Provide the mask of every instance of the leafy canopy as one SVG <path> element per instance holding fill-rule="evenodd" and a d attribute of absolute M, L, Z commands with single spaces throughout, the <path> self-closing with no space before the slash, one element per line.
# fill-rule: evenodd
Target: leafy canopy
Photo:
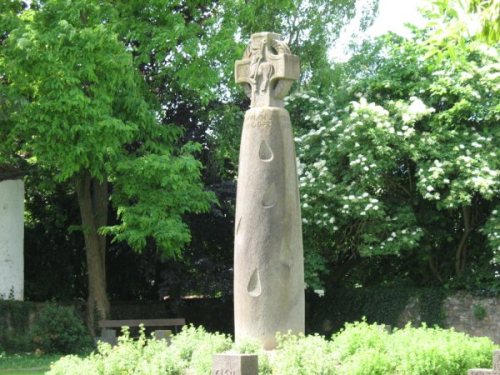
<path fill-rule="evenodd" d="M 19 2 L 1 1 L 0 6 L 9 11 L 2 15 L 0 29 L 7 35 L 0 48 L 0 97 L 7 98 L 1 105 L 8 115 L 2 126 L 1 156 L 5 161 L 14 156 L 25 158 L 31 163 L 49 169 L 56 181 L 71 182 L 83 174 L 89 174 L 93 179 L 113 182 L 112 202 L 117 209 L 120 223 L 105 230 L 119 240 L 125 240 L 138 249 L 142 249 L 151 236 L 169 255 L 178 254 L 181 246 L 189 240 L 189 230 L 182 220 L 183 213 L 205 211 L 213 199 L 212 195 L 204 192 L 200 180 L 200 163 L 191 156 L 197 147 L 189 145 L 179 150 L 176 141 L 181 132 L 176 125 L 162 125 L 159 120 L 159 108 L 152 105 L 146 93 L 146 88 L 135 66 L 133 49 L 124 44 L 119 31 L 123 26 L 119 8 L 108 2 L 70 1 L 52 0 L 23 11 Z"/>

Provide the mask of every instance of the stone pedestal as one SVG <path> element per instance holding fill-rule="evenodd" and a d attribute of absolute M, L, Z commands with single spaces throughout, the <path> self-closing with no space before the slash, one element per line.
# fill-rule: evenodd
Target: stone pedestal
<path fill-rule="evenodd" d="M 258 375 L 258 356 L 251 354 L 241 354 L 223 353 L 214 355 L 213 360 L 213 364 L 212 375 Z"/>
<path fill-rule="evenodd" d="M 2 180 L 0 177 L 0 299 L 8 299 L 23 300 L 24 296 L 24 250 L 23 246 L 24 234 L 24 182 L 20 179 L 12 179 Z"/>
<path fill-rule="evenodd" d="M 264 349 L 274 349 L 276 345 L 275 336 L 277 332 L 286 333 L 290 331 L 297 333 L 304 331 L 304 283 L 302 233 L 295 151 L 289 113 L 284 109 L 283 98 L 287 95 L 293 81 L 299 77 L 299 58 L 291 54 L 287 45 L 274 33 L 252 34 L 252 39 L 243 59 L 235 63 L 235 81 L 244 86 L 251 101 L 251 109 L 246 111 L 241 140 L 238 177 L 235 226 L 234 281 L 235 335 L 237 342 L 249 336 L 260 341 Z"/>
<path fill-rule="evenodd" d="M 468 375 L 500 375 L 500 350 L 497 350 L 493 352 L 493 369 L 472 369 L 468 370 Z"/>

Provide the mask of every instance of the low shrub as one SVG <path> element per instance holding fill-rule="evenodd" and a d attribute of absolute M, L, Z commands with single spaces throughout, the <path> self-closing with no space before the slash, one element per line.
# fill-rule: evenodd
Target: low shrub
<path fill-rule="evenodd" d="M 496 346 L 487 338 L 475 338 L 450 330 L 425 327 L 415 328 L 408 326 L 389 334 L 382 325 L 370 324 L 363 321 L 346 325 L 344 329 L 329 340 L 319 335 L 310 336 L 278 335 L 278 349 L 272 352 L 264 352 L 256 342 L 249 340 L 234 345 L 227 335 L 207 333 L 202 327 L 185 327 L 179 334 L 174 336 L 169 347 L 163 340 L 146 339 L 143 329 L 138 340 L 131 339 L 126 329 L 115 348 L 100 342 L 97 352 L 83 358 L 68 355 L 52 365 L 49 375 L 82 374 L 96 375 L 107 374 L 167 374 L 175 375 L 186 374 L 195 375 L 210 374 L 213 354 L 230 350 L 242 353 L 257 353 L 259 357 L 259 374 L 264 375 L 387 375 L 394 374 L 417 375 L 462 375 L 471 367 L 491 367 L 491 355 Z"/>
<path fill-rule="evenodd" d="M 336 355 L 340 363 L 337 374 L 361 375 L 367 374 L 444 375 L 464 375 L 468 369 L 476 367 L 491 367 L 491 355 L 496 346 L 489 338 L 481 337 L 473 337 L 450 330 L 438 328 L 430 328 L 424 325 L 419 328 L 415 328 L 408 324 L 405 328 L 397 330 L 390 334 L 381 326 L 362 322 L 347 324 L 344 330 L 334 336 L 331 342 L 333 351 Z"/>
<path fill-rule="evenodd" d="M 76 315 L 73 307 L 62 306 L 52 303 L 47 303 L 41 310 L 33 327 L 31 333 L 32 339 L 37 349 L 47 353 L 59 353 L 63 354 L 89 352 L 93 347 L 93 340 L 84 324 Z"/>
<path fill-rule="evenodd" d="M 32 342 L 29 330 L 30 316 L 35 314 L 36 310 L 36 304 L 32 302 L 23 301 L 1 300 L 0 298 L 0 349 L 10 353 L 27 352 L 32 351 L 35 349 Z"/>
<path fill-rule="evenodd" d="M 153 338 L 147 339 L 142 327 L 138 339 L 131 338 L 128 329 L 124 329 L 118 340 L 118 345 L 113 347 L 105 343 L 99 343 L 96 353 L 84 358 L 80 358 L 76 356 L 68 356 L 55 363 L 48 374 L 55 375 L 80 374 L 84 373 L 88 375 L 113 374 L 153 375 L 158 374 L 182 374 L 188 369 L 192 375 L 211 374 L 212 354 L 229 350 L 233 343 L 228 336 L 219 333 L 211 334 L 206 332 L 203 327 L 196 327 L 190 326 L 185 328 L 177 335 L 173 336 L 170 346 L 167 346 L 165 341 Z"/>

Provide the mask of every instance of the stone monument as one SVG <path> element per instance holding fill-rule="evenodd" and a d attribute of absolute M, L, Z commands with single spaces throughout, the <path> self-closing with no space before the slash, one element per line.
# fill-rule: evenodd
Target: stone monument
<path fill-rule="evenodd" d="M 0 164 L 0 299 L 8 299 L 23 300 L 24 296 L 24 249 L 23 245 L 24 239 L 24 184 L 21 171 Z"/>
<path fill-rule="evenodd" d="M 284 108 L 283 98 L 287 95 L 294 80 L 299 79 L 299 57 L 291 54 L 289 47 L 275 33 L 263 32 L 252 35 L 250 44 L 246 50 L 243 59 L 235 62 L 235 81 L 243 86 L 251 101 L 251 107 L 245 114 L 240 148 L 235 225 L 234 280 L 234 298 L 235 332 L 236 341 L 249 337 L 259 340 L 265 349 L 275 349 L 275 336 L 277 332 L 304 332 L 304 317 L 305 311 L 302 233 L 295 151 L 289 114 Z"/>

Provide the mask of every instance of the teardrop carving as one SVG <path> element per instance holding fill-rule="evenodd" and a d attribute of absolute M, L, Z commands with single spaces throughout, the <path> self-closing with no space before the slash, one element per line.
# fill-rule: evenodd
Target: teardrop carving
<path fill-rule="evenodd" d="M 266 208 L 270 208 L 276 205 L 277 199 L 277 194 L 276 190 L 275 183 L 272 183 L 266 191 L 263 197 L 262 201 L 262 205 Z"/>
<path fill-rule="evenodd" d="M 247 288 L 248 293 L 253 297 L 257 297 L 261 295 L 262 290 L 261 286 L 260 277 L 258 270 L 259 269 L 255 269 L 250 278 Z"/>
<path fill-rule="evenodd" d="M 270 147 L 267 142 L 263 140 L 260 145 L 259 152 L 259 158 L 263 161 L 268 162 L 272 160 L 273 158 L 273 153 Z"/>
<path fill-rule="evenodd" d="M 240 229 L 242 218 L 241 216 L 238 221 L 235 233 L 238 234 Z"/>
<path fill-rule="evenodd" d="M 284 239 L 283 239 L 281 244 L 280 255 L 280 261 L 282 265 L 286 267 L 289 271 L 291 268 L 293 261 L 293 256 L 289 243 Z"/>

